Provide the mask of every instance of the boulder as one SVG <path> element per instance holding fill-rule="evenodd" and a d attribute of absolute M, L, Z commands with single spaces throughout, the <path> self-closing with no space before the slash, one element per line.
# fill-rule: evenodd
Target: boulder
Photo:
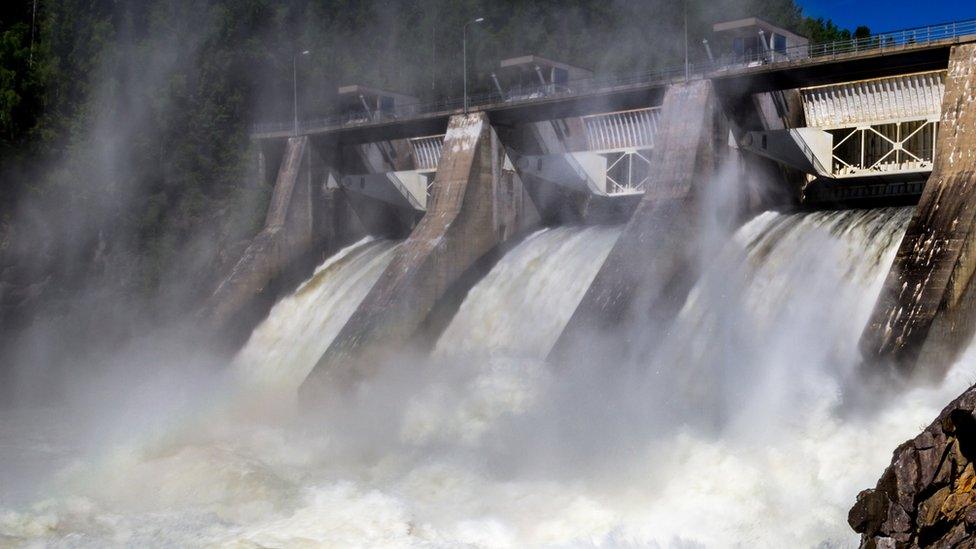
<path fill-rule="evenodd" d="M 965 392 L 942 411 L 937 419 L 915 438 L 901 445 L 895 450 L 891 464 L 885 471 L 875 488 L 862 491 L 848 514 L 848 522 L 855 531 L 861 534 L 861 548 L 976 547 L 976 414 L 976 385 Z"/>

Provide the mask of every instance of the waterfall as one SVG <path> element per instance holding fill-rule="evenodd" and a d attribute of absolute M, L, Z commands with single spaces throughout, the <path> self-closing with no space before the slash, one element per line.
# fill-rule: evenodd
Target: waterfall
<path fill-rule="evenodd" d="M 295 392 L 389 263 L 396 248 L 396 242 L 372 239 L 368 237 L 339 251 L 319 266 L 311 277 L 273 307 L 268 316 L 254 331 L 235 359 L 234 366 L 244 384 L 259 386 L 269 392 L 291 394 Z"/>
<path fill-rule="evenodd" d="M 874 484 L 896 445 L 912 436 L 973 379 L 974 347 L 938 386 L 906 388 L 884 400 L 857 393 L 857 343 L 913 210 L 906 208 L 785 214 L 765 212 L 746 223 L 701 260 L 700 275 L 677 316 L 663 325 L 621 326 L 633 340 L 649 330 L 661 330 L 663 343 L 640 364 L 609 364 L 583 357 L 558 369 L 543 361 L 616 241 L 620 228 L 557 228 L 535 232 L 508 252 L 470 291 L 428 358 L 405 355 L 381 366 L 355 390 L 335 391 L 333 405 L 314 417 L 299 413 L 281 422 L 196 418 L 198 423 L 149 446 L 139 440 L 104 459 L 73 467 L 58 495 L 26 509 L 0 510 L 0 539 L 11 543 L 83 546 L 459 546 L 490 547 L 653 546 L 846 547 L 857 543 L 845 516 L 858 491 Z M 276 305 L 233 362 L 237 380 L 290 396 L 391 259 L 396 243 L 363 240 L 325 262 L 310 280 Z M 0 420 L 0 448 L 16 429 Z"/>
<path fill-rule="evenodd" d="M 658 373 L 647 390 L 663 399 L 707 399 L 715 407 L 711 412 L 722 417 L 742 417 L 752 402 L 762 402 L 758 415 L 767 414 L 772 394 L 787 402 L 800 397 L 798 387 L 804 380 L 816 378 L 816 383 L 828 383 L 818 376 L 840 381 L 852 377 L 859 360 L 858 339 L 869 317 L 912 213 L 912 208 L 888 209 L 828 211 L 784 215 L 772 212 L 761 214 L 740 228 L 719 256 L 708 260 L 702 276 L 691 291 L 676 321 L 665 329 L 670 334 L 652 362 Z M 688 392 L 675 392 L 678 387 Z"/>
<path fill-rule="evenodd" d="M 497 265 L 471 290 L 454 319 L 438 342 L 434 354 L 439 356 L 484 352 L 492 354 L 544 358 L 555 342 L 620 234 L 620 227 L 595 227 L 583 228 L 564 227 L 537 231 L 505 255 Z"/>
<path fill-rule="evenodd" d="M 543 394 L 549 374 L 544 359 L 570 318 L 621 232 L 620 227 L 563 227 L 538 231 L 510 250 L 482 280 L 471 289 L 455 317 L 441 336 L 430 359 L 419 375 L 424 381 L 416 391 L 391 413 L 398 415 L 403 409 L 398 436 L 409 445 L 421 445 L 450 441 L 475 448 L 499 420 L 517 415 L 537 405 Z M 390 380 L 389 385 L 403 385 L 401 380 Z"/>

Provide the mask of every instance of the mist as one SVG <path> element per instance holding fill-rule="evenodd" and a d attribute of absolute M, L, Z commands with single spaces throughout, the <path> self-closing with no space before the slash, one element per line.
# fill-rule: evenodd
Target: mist
<path fill-rule="evenodd" d="M 488 74 L 500 58 L 529 52 L 578 59 L 598 76 L 651 71 L 684 59 L 683 14 L 677 1 L 613 2 L 574 7 L 542 2 L 470 2 L 455 10 L 450 2 L 356 3 L 314 2 L 183 2 L 97 3 L 77 36 L 52 38 L 52 50 L 73 40 L 97 51 L 88 65 L 51 64 L 52 70 L 90 71 L 65 121 L 36 127 L 59 135 L 1 171 L 16 192 L 4 199 L 0 251 L 0 383 L 0 545 L 79 547 L 134 546 L 648 547 L 799 546 L 850 547 L 856 542 L 844 519 L 857 491 L 873 483 L 894 448 L 935 416 L 943 404 L 974 381 L 972 348 L 939 385 L 897 387 L 898 403 L 860 388 L 857 342 L 911 215 L 911 208 L 792 213 L 751 211 L 739 198 L 742 185 L 763 190 L 770 182 L 729 159 L 705 185 L 687 252 L 695 257 L 690 290 L 673 319 L 646 310 L 625 322 L 611 342 L 595 331 L 575 343 L 572 358 L 555 365 L 547 357 L 623 229 L 622 224 L 544 226 L 523 235 L 470 290 L 428 353 L 411 346 L 385 354 L 362 380 L 328 386 L 313 407 L 298 402 L 298 388 L 388 265 L 401 242 L 374 235 L 357 240 L 321 261 L 307 280 L 284 288 L 242 347 L 233 352 L 198 328 L 200 307 L 258 231 L 272 190 L 257 174 L 251 124 L 329 114 L 339 84 L 362 83 L 436 99 L 457 96 L 461 78 L 457 48 L 462 21 L 483 12 L 490 25 L 472 36 L 474 91 L 489 90 Z M 755 9 L 759 2 L 696 2 L 688 12 L 690 34 L 701 37 L 715 19 Z M 41 28 L 53 35 L 75 3 L 42 3 Z M 598 351 L 628 341 L 610 361 Z M 691 61 L 704 59 L 704 49 L 692 45 Z M 297 107 L 292 102 L 293 75 L 299 87 Z M 299 67 L 294 52 L 311 51 Z"/>
<path fill-rule="evenodd" d="M 851 415 L 852 390 L 856 337 L 878 291 L 911 209 L 797 214 L 763 213 L 736 230 L 703 231 L 715 252 L 671 326 L 630 325 L 633 331 L 667 330 L 663 345 L 643 362 L 595 365 L 588 356 L 555 370 L 543 360 L 556 335 L 544 323 L 564 324 L 595 270 L 585 266 L 611 247 L 620 228 L 555 228 L 532 234 L 506 255 L 471 292 L 429 356 L 402 354 L 353 387 L 332 387 L 314 410 L 296 405 L 297 386 L 316 361 L 323 342 L 336 332 L 387 260 L 394 243 L 367 240 L 355 244 L 321 266 L 310 280 L 277 304 L 227 370 L 195 368 L 168 354 L 137 353 L 141 367 L 164 368 L 168 376 L 144 380 L 90 423 L 81 440 L 54 435 L 70 456 L 16 509 L 3 512 L 0 527 L 9 540 L 60 539 L 76 546 L 137 545 L 325 544 L 451 546 L 723 546 L 730 540 L 769 547 L 788 537 L 803 545 L 847 546 L 853 537 L 842 520 L 853 494 L 877 475 L 891 448 L 933 416 L 941 404 L 973 380 L 968 355 L 939 387 L 907 389 L 897 407 L 868 399 Z M 62 419 L 36 415 L 29 420 L 33 433 L 57 432 Z M 726 168 L 712 187 L 718 192 L 739 173 Z M 493 325 L 480 320 L 514 312 L 514 319 Z M 310 312 L 326 323 L 305 325 Z M 22 425 L 15 416 L 4 429 Z"/>

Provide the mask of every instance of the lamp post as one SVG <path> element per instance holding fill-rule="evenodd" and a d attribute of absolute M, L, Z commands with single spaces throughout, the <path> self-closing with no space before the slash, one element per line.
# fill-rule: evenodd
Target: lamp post
<path fill-rule="evenodd" d="M 690 74 L 688 43 L 688 23 L 687 4 L 687 0 L 683 1 L 684 29 L 684 55 L 685 81 L 689 80 Z"/>
<path fill-rule="evenodd" d="M 303 50 L 303 51 L 293 53 L 293 96 L 294 118 L 294 126 L 293 130 L 294 136 L 298 136 L 299 130 L 298 105 L 297 84 L 297 60 L 299 55 L 304 56 L 309 54 L 310 50 Z"/>
<path fill-rule="evenodd" d="M 462 33 L 463 67 L 463 82 L 464 86 L 463 99 L 463 111 L 466 115 L 468 112 L 467 78 L 466 46 L 466 31 L 468 26 L 475 23 L 480 23 L 484 21 L 484 17 L 480 17 L 470 21 L 469 21 L 463 25 Z"/>

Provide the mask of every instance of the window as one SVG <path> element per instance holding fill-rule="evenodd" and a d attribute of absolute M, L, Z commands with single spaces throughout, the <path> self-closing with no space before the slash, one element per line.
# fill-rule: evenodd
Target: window
<path fill-rule="evenodd" d="M 774 46 L 774 51 L 784 54 L 786 53 L 787 44 L 785 36 L 777 34 L 773 34 Z"/>
<path fill-rule="evenodd" d="M 754 56 L 762 51 L 762 47 L 758 36 L 748 36 L 744 41 L 744 53 L 748 56 Z"/>
<path fill-rule="evenodd" d="M 380 110 L 385 113 L 392 113 L 394 109 L 394 98 L 389 96 L 381 96 L 380 101 Z"/>
<path fill-rule="evenodd" d="M 760 51 L 760 42 L 758 36 L 741 36 L 733 38 L 732 46 L 734 55 L 739 59 L 746 58 L 746 59 L 754 57 Z"/>
<path fill-rule="evenodd" d="M 568 70 L 560 68 L 555 68 L 553 77 L 555 84 L 564 84 L 568 82 Z"/>

